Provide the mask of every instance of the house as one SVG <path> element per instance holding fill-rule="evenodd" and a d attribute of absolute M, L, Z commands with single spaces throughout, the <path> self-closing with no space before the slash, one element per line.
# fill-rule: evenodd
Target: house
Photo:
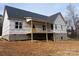
<path fill-rule="evenodd" d="M 37 39 L 41 40 L 42 39 L 46 39 L 48 42 L 48 39 L 55 40 L 63 40 L 67 39 L 67 37 L 66 26 L 65 21 L 62 15 L 60 14 L 62 13 L 59 13 L 49 16 L 42 15 L 35 13 L 27 11 L 12 7 L 8 6 L 5 6 L 3 19 L 4 19 L 3 25 L 3 29 L 2 34 L 3 38 L 9 40 L 24 40 L 31 39 L 32 42 L 34 40 L 32 39 Z"/>

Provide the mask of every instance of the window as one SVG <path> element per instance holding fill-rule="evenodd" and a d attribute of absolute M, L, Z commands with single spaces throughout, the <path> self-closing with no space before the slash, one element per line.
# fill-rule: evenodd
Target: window
<path fill-rule="evenodd" d="M 19 27 L 21 30 L 22 26 L 22 22 L 19 22 Z"/>
<path fill-rule="evenodd" d="M 55 29 L 57 29 L 57 25 L 55 23 Z"/>
<path fill-rule="evenodd" d="M 44 31 L 45 29 L 46 31 L 46 26 L 45 25 L 42 26 Z"/>
<path fill-rule="evenodd" d="M 22 27 L 22 22 L 15 22 L 15 28 L 17 29 L 21 29 Z"/>
<path fill-rule="evenodd" d="M 51 30 L 53 30 L 53 24 L 51 24 Z"/>
<path fill-rule="evenodd" d="M 18 22 L 15 22 L 15 28 L 19 29 L 18 28 Z"/>
<path fill-rule="evenodd" d="M 35 28 L 35 25 L 33 23 L 33 28 Z"/>

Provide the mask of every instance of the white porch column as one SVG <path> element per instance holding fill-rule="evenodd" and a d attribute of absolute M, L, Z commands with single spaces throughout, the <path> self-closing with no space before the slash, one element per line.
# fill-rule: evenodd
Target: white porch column
<path fill-rule="evenodd" d="M 47 25 L 47 21 L 46 23 L 46 40 L 48 43 L 48 36 Z"/>

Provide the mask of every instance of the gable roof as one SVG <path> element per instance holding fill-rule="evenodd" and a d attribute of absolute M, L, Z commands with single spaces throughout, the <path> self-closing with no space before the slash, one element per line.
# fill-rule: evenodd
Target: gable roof
<path fill-rule="evenodd" d="M 28 11 L 27 11 L 20 9 L 8 6 L 5 6 L 4 12 L 6 10 L 7 10 L 8 16 L 9 18 L 15 18 L 22 19 L 26 19 L 23 17 L 30 17 L 35 18 L 40 20 L 44 20 L 51 23 L 55 23 L 54 22 L 58 16 L 59 14 L 63 19 L 65 21 L 61 13 L 59 12 L 55 14 L 48 17 L 49 16 L 42 15 Z M 10 20 L 11 20 L 12 19 L 10 19 Z"/>
<path fill-rule="evenodd" d="M 48 18 L 51 22 L 55 23 L 54 22 L 58 16 L 59 14 L 61 16 L 65 23 L 66 23 L 66 22 L 63 17 L 61 13 L 62 12 L 59 12 L 55 14 L 48 17 L 50 18 Z"/>
<path fill-rule="evenodd" d="M 16 8 L 8 6 L 5 6 L 5 11 L 6 9 L 9 17 L 10 18 L 17 18 L 24 19 L 24 17 L 31 17 L 35 18 L 44 19 L 44 20 L 48 18 L 47 16 L 42 15 L 35 13 L 23 10 Z"/>

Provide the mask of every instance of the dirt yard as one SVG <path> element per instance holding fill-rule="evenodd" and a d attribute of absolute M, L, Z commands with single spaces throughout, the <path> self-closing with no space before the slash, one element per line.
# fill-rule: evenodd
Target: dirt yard
<path fill-rule="evenodd" d="M 79 41 L 55 41 L 57 42 L 49 41 L 50 42 L 42 41 L 35 41 L 32 43 L 29 41 L 31 40 L 27 41 L 0 41 L 0 55 L 3 56 L 64 56 L 65 55 L 67 56 L 74 55 L 72 56 L 77 55 L 79 56 Z"/>

